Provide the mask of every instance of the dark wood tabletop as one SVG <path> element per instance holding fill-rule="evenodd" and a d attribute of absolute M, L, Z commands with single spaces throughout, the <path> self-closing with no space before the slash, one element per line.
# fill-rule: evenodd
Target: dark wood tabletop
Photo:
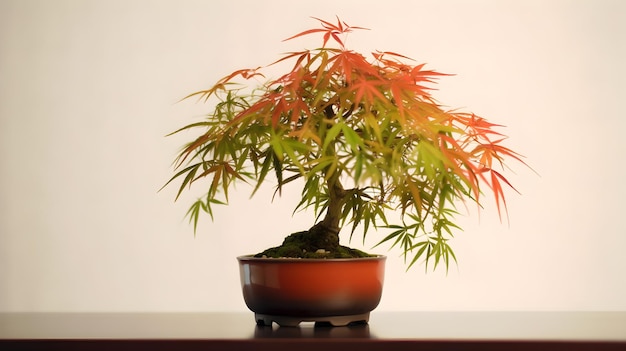
<path fill-rule="evenodd" d="M 0 313 L 0 350 L 260 350 L 294 350 L 298 351 L 317 350 L 492 350 L 622 350 L 626 351 L 626 312 L 379 312 L 373 311 L 369 323 L 338 327 L 302 323 L 300 327 L 256 326 L 252 313 Z"/>

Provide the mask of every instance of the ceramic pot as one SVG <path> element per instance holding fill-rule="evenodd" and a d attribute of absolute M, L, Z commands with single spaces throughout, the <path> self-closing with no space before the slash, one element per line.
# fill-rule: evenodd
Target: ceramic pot
<path fill-rule="evenodd" d="M 336 326 L 341 326 L 356 322 L 368 322 L 370 313 L 379 304 L 382 293 L 384 274 L 385 256 L 363 258 L 335 259 L 262 258 L 257 258 L 250 256 L 239 256 L 238 259 L 244 300 L 249 309 L 254 312 L 257 324 L 270 326 L 273 321 L 282 326 L 296 326 L 303 321 L 326 322 Z"/>

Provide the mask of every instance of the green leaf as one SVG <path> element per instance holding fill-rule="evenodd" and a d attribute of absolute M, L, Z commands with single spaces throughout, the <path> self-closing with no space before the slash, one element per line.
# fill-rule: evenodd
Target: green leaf
<path fill-rule="evenodd" d="M 194 236 L 196 235 L 197 229 L 197 225 L 199 217 L 200 210 L 204 208 L 204 202 L 201 200 L 197 200 L 197 201 L 193 203 L 189 209 L 186 214 L 189 218 L 190 223 L 193 223 L 194 231 Z"/>
<path fill-rule="evenodd" d="M 310 177 L 321 173 L 328 168 L 336 161 L 335 157 L 331 156 L 326 156 L 319 158 L 312 161 L 312 164 L 316 164 L 313 167 L 306 172 L 307 177 Z"/>
<path fill-rule="evenodd" d="M 357 153 L 355 158 L 354 171 L 354 180 L 356 184 L 359 184 L 359 182 L 361 178 L 363 170 L 363 167 L 364 157 L 362 153 Z"/>
<path fill-rule="evenodd" d="M 215 125 L 215 123 L 210 121 L 204 121 L 202 122 L 193 123 L 188 125 L 187 125 L 168 134 L 165 136 L 171 136 L 181 132 L 185 130 L 197 127 L 204 127 L 211 126 Z"/>
<path fill-rule="evenodd" d="M 200 165 L 204 164 L 202 163 L 198 163 L 184 169 L 180 172 L 176 174 L 172 180 L 177 177 L 185 173 L 187 173 L 187 174 L 184 179 L 180 186 L 175 199 L 176 200 L 179 198 L 183 191 L 187 186 L 188 185 L 190 186 L 192 182 L 196 179 L 195 176 Z"/>
<path fill-rule="evenodd" d="M 423 241 L 414 245 L 411 249 L 412 250 L 419 248 L 417 252 L 407 267 L 408 271 L 417 261 L 422 256 L 424 252 L 431 244 L 427 241 Z"/>
<path fill-rule="evenodd" d="M 389 227 L 401 228 L 391 233 L 384 238 L 375 245 L 374 248 L 390 240 L 398 237 L 399 236 L 401 237 L 402 235 L 406 233 L 406 232 L 405 228 L 398 226 L 391 226 Z M 390 247 L 393 248 L 397 243 L 397 239 L 396 242 Z"/>
<path fill-rule="evenodd" d="M 263 156 L 260 156 L 263 160 L 260 171 L 256 172 L 257 179 L 256 184 L 252 192 L 252 197 L 257 192 L 267 175 L 269 171 L 272 167 L 276 170 L 282 170 L 282 166 L 280 162 L 277 158 L 272 147 L 271 146 L 261 154 Z M 276 174 L 279 181 L 282 180 L 282 172 Z"/>
<path fill-rule="evenodd" d="M 363 148 L 365 146 L 362 139 L 361 138 L 353 129 L 348 126 L 344 124 L 343 123 L 341 128 L 344 136 L 345 136 L 346 141 L 352 150 L 355 154 L 360 152 L 360 148 L 359 147 Z"/>
<path fill-rule="evenodd" d="M 335 141 L 337 137 L 342 130 L 343 122 L 339 121 L 333 125 L 327 132 L 324 138 L 323 144 L 322 147 L 322 153 L 326 153 L 328 147 L 331 143 Z"/>

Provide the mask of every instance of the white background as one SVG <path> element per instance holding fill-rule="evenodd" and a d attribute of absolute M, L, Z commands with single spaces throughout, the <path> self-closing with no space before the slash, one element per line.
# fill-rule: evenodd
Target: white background
<path fill-rule="evenodd" d="M 173 203 L 175 188 L 156 192 L 172 173 L 170 164 L 186 136 L 165 138 L 165 134 L 207 113 L 211 107 L 189 101 L 176 103 L 184 95 L 206 87 L 233 70 L 272 63 L 282 52 L 313 46 L 308 39 L 284 43 L 280 40 L 318 24 L 308 16 L 334 20 L 335 14 L 351 25 L 371 28 L 351 34 L 347 45 L 362 52 L 381 50 L 400 52 L 441 72 L 456 74 L 442 79 L 434 96 L 446 105 L 472 111 L 506 127 L 510 147 L 523 153 L 539 175 L 517 165 L 509 176 L 523 195 L 509 192 L 510 222 L 500 223 L 491 204 L 480 215 L 473 209 L 458 221 L 466 228 L 451 242 L 460 263 L 446 275 L 444 270 L 424 274 L 423 265 L 406 272 L 397 251 L 374 250 L 389 255 L 384 296 L 378 310 L 626 310 L 626 226 L 624 222 L 624 119 L 626 68 L 626 2 L 601 0 L 501 1 L 369 1 L 148 0 L 0 1 L 0 6 L 0 311 L 244 311 L 235 257 L 279 244 L 284 235 L 312 225 L 312 213 L 291 215 L 299 190 L 271 203 L 271 187 L 249 200 L 249 187 L 240 186 L 229 206 L 218 209 L 216 221 L 202 220 L 197 238 L 183 218 L 192 196 Z M 381 236 L 372 233 L 363 247 L 369 250 Z M 351 246 L 361 247 L 359 238 Z"/>

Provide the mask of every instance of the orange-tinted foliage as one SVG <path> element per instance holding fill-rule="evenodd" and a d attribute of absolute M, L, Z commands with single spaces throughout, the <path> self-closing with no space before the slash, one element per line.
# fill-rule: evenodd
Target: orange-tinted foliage
<path fill-rule="evenodd" d="M 249 95 L 239 94 L 238 83 L 263 77 L 262 68 L 237 70 L 222 78 L 210 88 L 190 95 L 206 100 L 216 95 L 229 110 L 227 114 L 217 108 L 210 122 L 185 127 L 207 127 L 207 131 L 185 147 L 179 157 L 179 167 L 193 159 L 200 159 L 196 168 L 189 167 L 174 176 L 187 175 L 181 189 L 202 177 L 212 176 L 212 184 L 207 199 L 214 199 L 218 189 L 223 188 L 225 193 L 232 180 L 245 176 L 256 179 L 258 187 L 270 169 L 274 169 L 279 181 L 278 187 L 299 177 L 305 180 L 301 206 L 328 209 L 333 201 L 342 201 L 344 209 L 341 214 L 343 221 L 368 226 L 377 221 L 387 222 L 381 209 L 399 208 L 418 223 L 413 226 L 398 226 L 399 231 L 382 240 L 396 240 L 394 244 L 403 245 L 405 252 L 419 249 L 419 253 L 446 259 L 451 253 L 442 235 L 455 226 L 448 218 L 454 213 L 454 200 L 470 199 L 479 203 L 484 186 L 491 188 L 499 213 L 507 208 L 503 185 L 513 188 L 508 180 L 493 167 L 503 167 L 505 158 L 523 162 L 520 155 L 501 144 L 506 138 L 494 129 L 500 126 L 474 114 L 444 110 L 432 96 L 430 86 L 445 74 L 426 69 L 424 64 L 409 65 L 410 58 L 394 52 L 374 51 L 370 59 L 345 47 L 342 37 L 360 27 L 353 27 L 338 19 L 336 24 L 318 19 L 322 27 L 303 31 L 285 40 L 290 40 L 311 35 L 322 35 L 322 48 L 288 53 L 270 65 L 293 63 L 285 74 L 268 82 Z M 344 178 L 351 179 L 356 188 L 344 190 L 347 194 L 333 195 L 332 189 Z M 413 243 L 420 230 L 427 233 L 433 241 Z M 424 224 L 429 216 L 433 221 L 432 231 L 428 231 Z M 246 171 L 246 160 L 253 162 L 254 174 Z M 196 207 L 210 207 L 208 201 Z M 289 178 L 282 175 L 286 173 L 294 173 Z"/>

